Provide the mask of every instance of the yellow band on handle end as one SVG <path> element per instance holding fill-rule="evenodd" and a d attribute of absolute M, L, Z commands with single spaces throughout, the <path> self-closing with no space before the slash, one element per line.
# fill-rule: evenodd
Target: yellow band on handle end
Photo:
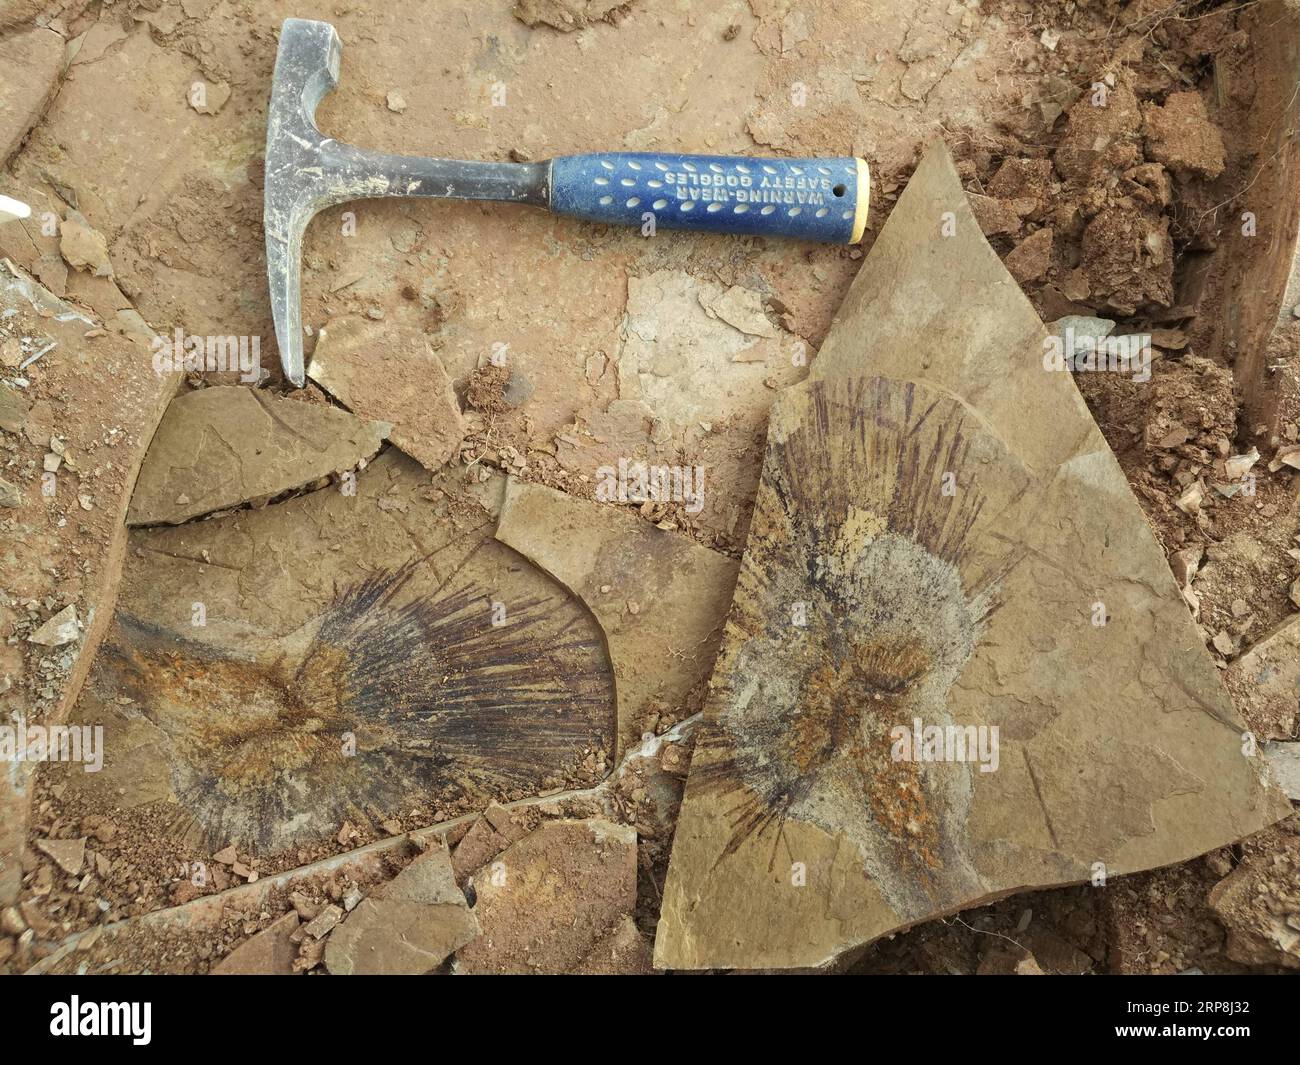
<path fill-rule="evenodd" d="M 861 158 L 856 158 L 857 172 L 857 197 L 853 231 L 849 243 L 855 244 L 860 242 L 864 234 L 868 217 L 871 187 L 870 180 L 870 172 L 867 162 Z"/>

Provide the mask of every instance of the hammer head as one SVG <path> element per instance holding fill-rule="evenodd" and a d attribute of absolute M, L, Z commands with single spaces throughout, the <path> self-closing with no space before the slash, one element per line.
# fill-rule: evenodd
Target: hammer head
<path fill-rule="evenodd" d="M 269 108 L 265 158 L 264 225 L 271 304 L 284 374 L 298 387 L 305 383 L 301 310 L 301 268 L 303 235 L 313 215 L 332 201 L 320 152 L 329 142 L 314 122 L 316 109 L 321 99 L 338 85 L 342 46 L 338 34 L 330 23 L 290 18 L 282 24 Z"/>

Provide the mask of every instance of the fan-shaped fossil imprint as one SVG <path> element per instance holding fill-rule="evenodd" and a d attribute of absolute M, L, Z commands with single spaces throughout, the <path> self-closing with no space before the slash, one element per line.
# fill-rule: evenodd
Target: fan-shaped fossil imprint
<path fill-rule="evenodd" d="M 611 758 L 616 734 L 613 677 L 601 630 L 589 611 L 554 581 L 493 539 L 494 518 L 464 497 L 451 475 L 430 489 L 427 472 L 391 450 L 358 477 L 356 495 L 323 490 L 260 509 L 135 534 L 122 599 L 73 718 L 104 726 L 104 771 L 88 775 L 51 764 L 44 771 L 65 784 L 69 810 L 113 810 L 121 823 L 162 828 L 180 857 L 205 856 L 230 843 L 263 855 L 334 839 L 344 821 L 376 827 L 389 819 L 428 821 L 436 813 L 529 796 L 553 786 L 596 783 L 601 752 Z"/>
<path fill-rule="evenodd" d="M 767 836 L 774 851 L 785 820 L 805 821 L 853 840 L 865 868 L 899 912 L 923 912 L 953 890 L 970 890 L 978 879 L 968 866 L 959 841 L 970 801 L 970 765 L 895 759 L 893 735 L 919 718 L 930 728 L 951 726 L 948 693 L 982 635 L 1010 556 L 979 557 L 971 549 L 1018 501 L 1026 480 L 996 442 L 952 400 L 881 379 L 850 379 L 789 389 L 774 412 L 765 471 L 728 631 L 727 650 L 715 672 L 709 705 L 715 710 L 696 749 L 692 783 L 717 794 L 730 822 L 729 855 L 752 836 Z M 978 470 L 993 460 L 1013 472 L 992 497 L 982 488 Z"/>
<path fill-rule="evenodd" d="M 499 625 L 493 623 L 493 598 L 483 586 L 465 586 L 442 596 L 401 600 L 414 566 L 363 580 L 347 590 L 323 617 L 253 661 L 242 659 L 121 615 L 105 648 L 118 689 L 132 699 L 175 748 L 170 768 L 177 804 L 200 825 L 212 846 L 234 839 L 268 849 L 316 834 L 362 812 L 400 811 L 413 797 L 469 791 L 495 796 L 535 790 L 546 773 L 572 767 L 585 749 L 608 743 L 611 701 L 601 648 L 579 624 L 581 609 L 560 596 L 511 603 Z"/>

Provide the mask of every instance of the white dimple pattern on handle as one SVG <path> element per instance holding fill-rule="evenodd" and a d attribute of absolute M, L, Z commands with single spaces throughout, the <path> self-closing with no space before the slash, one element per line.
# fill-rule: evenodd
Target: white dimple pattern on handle
<path fill-rule="evenodd" d="M 681 212 L 688 213 L 695 208 L 695 201 L 685 200 L 678 205 Z M 733 207 L 733 214 L 741 215 L 749 212 L 750 204 L 742 203 Z M 760 215 L 767 216 L 778 210 L 774 204 L 765 204 L 759 210 Z M 723 210 L 724 203 L 712 202 L 705 207 L 708 214 Z M 780 171 L 769 164 L 759 164 L 765 174 L 779 176 Z M 662 197 L 654 200 L 652 207 L 657 210 L 667 208 L 669 201 Z M 608 186 L 611 178 L 597 175 L 593 180 L 595 186 Z M 629 169 L 640 172 L 644 169 L 642 164 L 634 160 L 626 160 Z M 692 173 L 698 172 L 698 166 L 683 160 L 680 165 L 685 170 Z M 794 218 L 802 214 L 803 206 L 795 206 L 788 209 L 788 216 Z M 736 171 L 743 174 L 751 174 L 751 167 L 738 163 L 733 165 Z M 635 187 L 636 179 L 625 177 L 620 179 L 620 185 L 630 188 Z M 609 206 L 615 199 L 610 195 L 602 195 L 597 202 L 603 206 Z M 646 183 L 650 188 L 661 189 L 665 182 L 650 178 Z M 625 201 L 628 208 L 636 207 L 642 202 L 639 197 L 633 196 Z M 708 163 L 708 170 L 723 175 L 726 170 L 718 164 Z M 670 166 L 655 160 L 652 165 L 661 172 L 670 172 Z M 833 172 L 829 167 L 819 165 L 814 168 L 824 176 L 830 177 Z M 851 220 L 855 215 L 855 210 L 842 210 L 841 220 Z M 815 218 L 827 217 L 830 208 L 822 207 L 815 211 Z M 805 171 L 800 166 L 788 165 L 790 173 L 802 176 Z M 616 170 L 615 164 L 607 160 L 600 160 L 600 166 L 607 170 Z M 846 165 L 845 173 L 856 179 L 857 175 L 855 167 Z"/>

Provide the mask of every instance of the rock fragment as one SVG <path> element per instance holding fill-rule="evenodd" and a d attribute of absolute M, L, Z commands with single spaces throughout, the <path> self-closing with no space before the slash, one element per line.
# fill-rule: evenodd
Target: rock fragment
<path fill-rule="evenodd" d="M 291 937 L 300 925 L 298 913 L 288 912 L 265 929 L 246 940 L 211 969 L 212 975 L 293 975 L 294 962 L 298 954 L 298 945 Z"/>
<path fill-rule="evenodd" d="M 1225 671 L 1224 680 L 1235 701 L 1251 723 L 1260 741 L 1289 741 L 1295 733 L 1300 704 L 1295 697 L 1300 688 L 1300 617 L 1290 617 L 1260 638 Z"/>
<path fill-rule="evenodd" d="M 86 845 L 86 837 L 68 840 L 60 839 L 41 839 L 36 842 L 37 848 L 49 856 L 67 875 L 74 876 L 80 873 L 84 865 Z"/>
<path fill-rule="evenodd" d="M 636 905 L 636 833 L 632 828 L 599 819 L 549 821 L 507 849 L 473 877 L 474 911 L 483 935 L 457 952 L 454 969 L 460 974 L 509 973 L 571 973 L 636 953 L 633 946 L 616 947 L 617 933 Z"/>
<path fill-rule="evenodd" d="M 81 628 L 76 609 L 75 604 L 70 604 L 49 619 L 28 637 L 29 642 L 50 647 L 55 647 L 74 642 L 80 636 Z"/>
<path fill-rule="evenodd" d="M 504 807 L 492 806 L 470 826 L 453 851 L 453 868 L 458 882 L 482 867 L 507 847 L 527 834 L 527 828 L 516 820 Z"/>
<path fill-rule="evenodd" d="M 1269 744 L 1264 747 L 1264 753 L 1268 760 L 1278 784 L 1294 802 L 1300 803 L 1300 741 Z"/>
<path fill-rule="evenodd" d="M 1046 214 L 1053 197 L 1055 185 L 1052 163 L 1049 159 L 1031 159 L 1012 157 L 1005 160 L 988 185 L 989 195 L 1008 203 L 1018 215 L 1037 220 Z"/>
<path fill-rule="evenodd" d="M 1050 267 L 1054 233 L 1052 227 L 1043 227 L 1028 237 L 1006 256 L 1005 265 L 1014 278 L 1022 285 L 1041 279 L 1047 272 Z"/>
<path fill-rule="evenodd" d="M 513 10 L 514 17 L 531 28 L 544 25 L 564 33 L 569 33 L 587 26 L 595 22 L 612 20 L 618 12 L 629 6 L 630 0 L 517 0 Z"/>
<path fill-rule="evenodd" d="M 1289 835 L 1276 837 L 1266 853 L 1249 851 L 1242 863 L 1210 891 L 1208 904 L 1228 932 L 1226 951 L 1228 957 L 1242 964 L 1279 966 L 1290 969 L 1300 969 L 1300 897 L 1287 885 L 1294 885 L 1300 875 L 1300 837 Z"/>
<path fill-rule="evenodd" d="M 1288 444 L 1278 448 L 1268 467 L 1271 472 L 1276 472 L 1285 466 L 1295 469 L 1300 469 L 1300 444 Z"/>
<path fill-rule="evenodd" d="M 1120 314 L 1132 315 L 1138 307 L 1150 303 L 1167 306 L 1173 303 L 1173 246 L 1167 216 L 1123 202 L 1104 207 L 1085 227 L 1081 243 L 1082 267 L 1091 284 L 1093 296 L 1103 299 Z"/>
<path fill-rule="evenodd" d="M 1072 315 L 1054 321 L 1050 326 L 1052 333 L 1062 339 L 1064 354 L 1068 357 L 1098 349 L 1102 342 L 1114 332 L 1116 321 L 1095 317 Z"/>
<path fill-rule="evenodd" d="M 249 502 L 261 502 L 335 473 L 352 470 L 375 454 L 389 433 L 389 425 L 363 419 L 331 407 L 283 398 L 267 392 L 235 386 L 215 386 L 179 395 L 169 406 L 149 448 L 130 504 L 128 524 L 177 524 L 208 513 Z"/>
<path fill-rule="evenodd" d="M 1243 454 L 1231 456 L 1224 461 L 1224 468 L 1225 476 L 1230 480 L 1239 480 L 1244 477 L 1261 458 L 1257 448 L 1252 447 L 1250 451 Z"/>
<path fill-rule="evenodd" d="M 27 402 L 19 391 L 0 381 L 0 429 L 7 433 L 21 433 L 23 425 L 27 425 Z"/>
<path fill-rule="evenodd" d="M 322 328 L 307 371 L 309 377 L 358 416 L 380 419 L 392 426 L 390 441 L 432 471 L 441 468 L 457 454 L 465 432 L 462 413 L 445 367 L 422 333 L 392 325 L 374 325 L 356 317 L 331 320 Z"/>
<path fill-rule="evenodd" d="M 734 285 L 720 295 L 709 298 L 704 291 L 700 295 L 701 305 L 705 310 L 746 335 L 770 338 L 776 338 L 779 334 L 778 328 L 769 320 L 764 312 L 761 294 L 754 290 Z"/>
<path fill-rule="evenodd" d="M 200 91 L 196 93 L 194 89 L 190 90 L 187 98 L 192 108 L 200 114 L 212 116 L 218 115 L 228 102 L 232 94 L 232 87 L 226 81 L 216 81 L 208 83 L 202 83 Z"/>
<path fill-rule="evenodd" d="M 97 277 L 109 277 L 113 273 L 105 237 L 91 226 L 84 216 L 74 210 L 70 210 L 60 226 L 60 253 L 69 266 Z"/>
<path fill-rule="evenodd" d="M 344 917 L 344 911 L 340 906 L 333 904 L 328 904 L 321 909 L 317 916 L 303 926 L 305 934 L 317 939 L 321 939 L 332 931 Z"/>
<path fill-rule="evenodd" d="M 26 32 L 0 35 L 0 167 L 7 162 L 42 115 L 57 91 L 62 68 L 65 47 L 63 38 L 53 30 L 37 27 Z"/>
<path fill-rule="evenodd" d="M 983 233 L 988 237 L 1005 235 L 1012 236 L 1018 235 L 1022 227 L 1022 218 L 1013 204 L 989 196 L 973 193 L 966 193 L 974 215 Z"/>
<path fill-rule="evenodd" d="M 361 901 L 328 938 L 324 956 L 326 966 L 333 975 L 421 975 L 436 969 L 452 952 L 472 941 L 479 933 L 478 923 L 456 883 L 448 851 L 436 846 L 418 857 L 378 892 Z"/>
<path fill-rule="evenodd" d="M 1106 86 L 1085 94 L 1068 111 L 1068 125 L 1052 158 L 1055 167 L 1064 179 L 1083 185 L 1109 169 L 1125 169 L 1141 161 L 1140 152 L 1137 146 L 1142 117 L 1136 96 L 1127 84 L 1120 82 L 1113 87 Z M 1104 99 L 1103 107 L 1096 104 L 1099 97 Z"/>
<path fill-rule="evenodd" d="M 11 509 L 16 509 L 24 506 L 24 496 L 19 487 L 0 477 L 0 507 Z"/>
<path fill-rule="evenodd" d="M 1143 129 L 1149 158 L 1166 166 L 1177 173 L 1211 179 L 1220 175 L 1225 165 L 1223 135 L 1210 119 L 1204 101 L 1198 91 L 1185 91 L 1170 94 L 1163 105 L 1148 103 L 1143 106 Z"/>

